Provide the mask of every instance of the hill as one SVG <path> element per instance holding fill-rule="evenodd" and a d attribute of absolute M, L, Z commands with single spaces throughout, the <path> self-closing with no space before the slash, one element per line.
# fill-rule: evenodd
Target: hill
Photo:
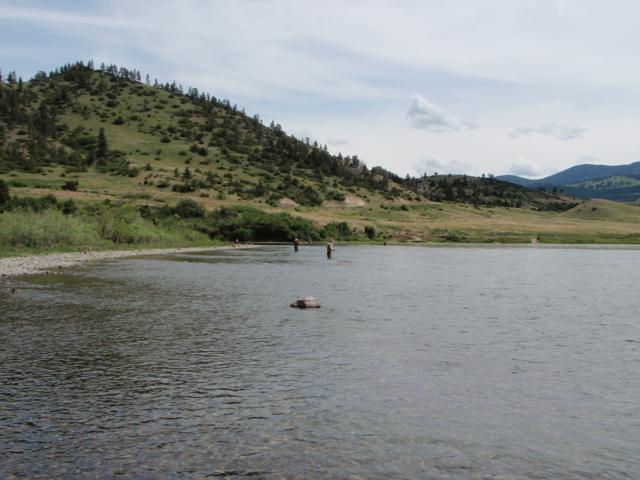
<path fill-rule="evenodd" d="M 529 179 L 513 175 L 499 176 L 495 178 L 525 186 L 543 186 L 547 185 L 556 186 L 574 185 L 583 182 L 608 178 L 613 177 L 640 176 L 640 161 L 625 165 L 614 165 L 616 166 L 587 164 L 576 165 L 560 172 L 540 179 Z"/>
<path fill-rule="evenodd" d="M 636 223 L 640 221 L 638 214 L 640 206 L 612 201 L 598 199 L 586 202 L 564 213 L 567 218 L 603 221 L 609 221 L 614 220 L 624 222 Z"/>
<path fill-rule="evenodd" d="M 496 179 L 507 182 L 526 187 L 530 188 L 534 186 L 538 181 L 538 180 L 521 177 L 514 175 L 504 175 L 495 177 Z"/>
<path fill-rule="evenodd" d="M 0 178 L 10 190 L 10 201 L 0 202 L 0 234 L 15 231 L 4 239 L 14 247 L 70 244 L 97 242 L 179 244 L 220 240 L 288 240 L 296 236 L 317 240 L 331 236 L 337 239 L 418 239 L 436 241 L 522 241 L 535 234 L 556 214 L 574 208 L 578 202 L 566 195 L 527 188 L 497 179 L 454 175 L 401 177 L 380 167 L 370 168 L 357 157 L 331 153 L 326 146 L 289 135 L 275 122 L 265 125 L 258 115 L 251 116 L 227 100 L 171 83 L 150 85 L 137 70 L 78 62 L 48 73 L 40 72 L 26 83 L 12 73 L 0 85 Z M 40 231 L 23 231 L 24 240 L 6 240 L 25 229 L 26 212 L 31 216 L 29 226 Z M 92 234 L 72 241 L 65 234 L 90 229 Z M 46 243 L 46 236 L 55 229 L 61 240 Z M 626 236 L 628 227 L 610 229 Z M 37 220 L 49 212 L 48 223 Z M 62 222 L 67 226 L 61 230 L 52 226 Z"/>
<path fill-rule="evenodd" d="M 0 90 L 0 172 L 20 171 L 47 177 L 38 183 L 35 178 L 25 180 L 25 186 L 56 186 L 55 177 L 79 179 L 78 190 L 90 195 L 103 184 L 96 180 L 97 176 L 109 178 L 110 190 L 137 184 L 137 191 L 190 193 L 242 200 L 257 199 L 276 207 L 283 198 L 288 205 L 318 206 L 327 201 L 343 202 L 350 195 L 360 196 L 375 195 L 387 200 L 402 199 L 413 202 L 418 194 L 440 200 L 453 198 L 442 180 L 402 178 L 380 167 L 369 168 L 356 156 L 332 155 L 325 146 L 288 136 L 278 124 L 263 125 L 259 116 L 250 116 L 227 100 L 221 100 L 192 88 L 184 92 L 176 83 L 149 85 L 140 81 L 139 71 L 103 65 L 97 70 L 91 65 L 79 63 L 63 67 L 49 74 L 41 72 L 28 82 L 17 81 L 14 76 Z M 491 206 L 501 204 L 506 194 L 515 201 L 520 195 L 509 186 L 498 184 L 491 179 L 473 179 L 474 199 L 460 191 L 460 200 Z M 522 197 L 522 205 L 543 209 L 550 200 L 547 196 L 529 192 Z M 15 181 L 14 188 L 24 186 Z"/>
<path fill-rule="evenodd" d="M 498 179 L 526 187 L 551 191 L 561 190 L 567 194 L 582 198 L 599 198 L 630 202 L 640 199 L 640 162 L 636 162 L 626 165 L 614 165 L 616 166 L 586 164 L 574 166 L 550 176 L 539 179 L 528 179 L 512 175 L 499 176 Z"/>
<path fill-rule="evenodd" d="M 14 170 L 47 175 L 49 182 L 54 175 L 71 175 L 89 172 L 111 177 L 124 177 L 114 182 L 123 185 L 127 177 L 138 179 L 141 187 L 154 187 L 180 193 L 206 192 L 246 199 L 261 198 L 273 204 L 284 197 L 303 205 L 320 205 L 324 199 L 342 199 L 347 191 L 354 193 L 359 188 L 398 196 L 406 192 L 395 183 L 395 176 L 381 169 L 369 170 L 357 158 L 330 155 L 325 147 L 298 140 L 286 134 L 279 125 L 264 126 L 258 116 L 250 117 L 226 100 L 219 100 L 191 89 L 185 94 L 175 83 L 152 86 L 141 83 L 139 72 L 110 66 L 95 72 L 90 66 L 77 64 L 66 66 L 48 75 L 41 73 L 29 82 L 9 82 L 0 91 L 0 171 L 7 172 Z"/>

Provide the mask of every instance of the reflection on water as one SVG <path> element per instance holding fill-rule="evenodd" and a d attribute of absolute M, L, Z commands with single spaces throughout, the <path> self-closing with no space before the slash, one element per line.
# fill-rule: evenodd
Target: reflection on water
<path fill-rule="evenodd" d="M 200 478 L 204 477 L 321 478 L 634 478 L 640 473 L 640 327 L 637 298 L 639 262 L 638 250 L 507 248 L 340 247 L 329 262 L 322 247 L 304 247 L 296 254 L 286 246 L 263 249 L 119 260 L 61 275 L 24 278 L 13 295 L 5 285 L 0 292 L 0 477 L 50 478 L 59 477 Z M 288 308 L 292 300 L 305 295 L 316 295 L 323 308 L 309 311 Z"/>

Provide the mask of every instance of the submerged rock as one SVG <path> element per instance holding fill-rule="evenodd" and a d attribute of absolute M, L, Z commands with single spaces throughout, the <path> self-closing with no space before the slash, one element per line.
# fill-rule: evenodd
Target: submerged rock
<path fill-rule="evenodd" d="M 320 308 L 320 306 L 315 297 L 304 297 L 306 298 L 296 300 L 295 302 L 290 305 L 291 307 L 304 309 L 305 308 Z"/>

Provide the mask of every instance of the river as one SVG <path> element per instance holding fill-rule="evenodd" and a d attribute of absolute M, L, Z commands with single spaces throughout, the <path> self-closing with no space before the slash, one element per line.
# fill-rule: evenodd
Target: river
<path fill-rule="evenodd" d="M 60 274 L 24 277 L 0 288 L 0 478 L 281 478 L 614 479 L 640 477 L 640 249 L 611 248 L 338 246 L 332 259 L 327 261 L 323 248 L 302 246 L 297 254 L 289 247 L 131 258 L 93 264 Z M 289 308 L 292 300 L 313 294 L 323 306 L 315 311 Z"/>

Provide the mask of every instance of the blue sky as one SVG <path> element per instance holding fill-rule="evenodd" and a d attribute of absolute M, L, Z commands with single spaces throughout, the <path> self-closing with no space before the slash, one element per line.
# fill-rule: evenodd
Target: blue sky
<path fill-rule="evenodd" d="M 274 120 L 299 137 L 308 136 L 328 145 L 332 151 L 358 155 L 370 166 L 381 165 L 402 175 L 438 172 L 516 174 L 532 177 L 543 176 L 578 163 L 620 164 L 640 160 L 637 127 L 640 123 L 640 65 L 638 61 L 640 4 L 632 1 L 560 0 L 353 1 L 258 0 L 198 1 L 0 1 L 0 68 L 30 78 L 37 70 L 50 70 L 71 60 L 86 59 L 136 68 L 163 82 L 172 80 L 227 98 L 267 121 Z"/>

